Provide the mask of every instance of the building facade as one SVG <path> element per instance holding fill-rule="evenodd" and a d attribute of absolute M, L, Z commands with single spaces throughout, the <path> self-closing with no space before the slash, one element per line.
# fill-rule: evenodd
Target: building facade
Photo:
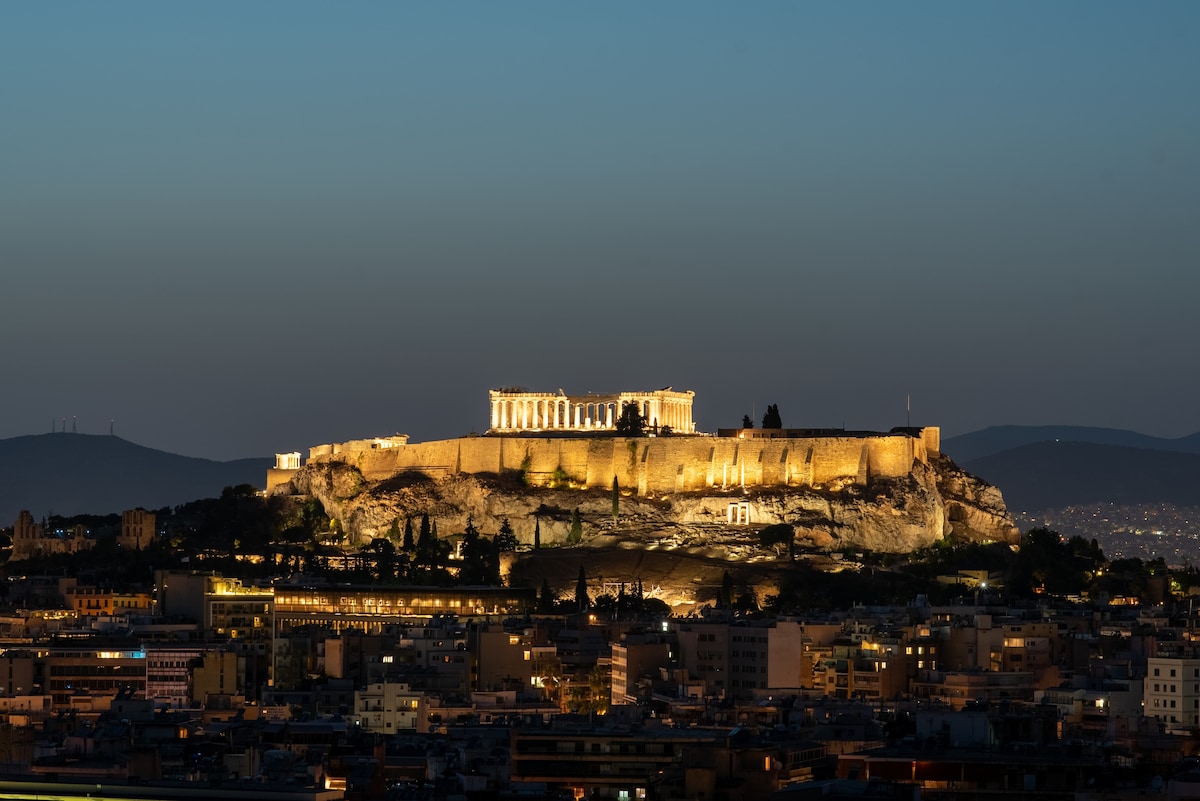
<path fill-rule="evenodd" d="M 1169 733 L 1186 733 L 1200 727 L 1200 658 L 1169 657 L 1157 656 L 1148 658 L 1144 687 L 1144 714 L 1162 722 Z"/>

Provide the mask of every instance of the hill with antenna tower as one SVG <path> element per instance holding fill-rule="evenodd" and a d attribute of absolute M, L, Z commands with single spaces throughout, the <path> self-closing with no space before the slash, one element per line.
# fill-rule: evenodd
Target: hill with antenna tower
<path fill-rule="evenodd" d="M 223 462 L 184 456 L 141 446 L 113 435 L 92 435 L 61 431 L 0 440 L 0 526 L 10 526 L 22 509 L 28 509 L 37 518 L 50 515 L 107 514 L 137 507 L 156 509 L 220 495 L 225 487 L 246 484 L 261 488 L 266 470 L 274 463 L 272 458 L 251 458 Z"/>

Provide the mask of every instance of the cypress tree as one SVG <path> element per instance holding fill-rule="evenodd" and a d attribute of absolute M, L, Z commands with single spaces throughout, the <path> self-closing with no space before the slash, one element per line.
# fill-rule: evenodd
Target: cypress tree
<path fill-rule="evenodd" d="M 419 535 L 416 545 L 416 557 L 415 562 L 419 565 L 431 567 L 436 560 L 436 534 L 428 514 L 424 513 L 421 518 L 419 528 Z"/>
<path fill-rule="evenodd" d="M 567 541 L 571 544 L 578 544 L 582 538 L 582 520 L 579 507 L 576 507 L 573 512 Z"/>
<path fill-rule="evenodd" d="M 587 585 L 585 569 L 581 562 L 575 590 L 575 600 L 577 607 L 580 612 L 584 611 L 590 607 L 590 601 L 587 590 Z"/>
<path fill-rule="evenodd" d="M 402 548 L 405 552 L 411 553 L 415 550 L 414 535 L 411 516 L 407 516 L 404 530 Z"/>
<path fill-rule="evenodd" d="M 718 606 L 722 609 L 731 609 L 733 600 L 733 581 L 729 572 L 725 571 L 723 574 L 721 587 L 718 599 Z"/>
<path fill-rule="evenodd" d="M 557 599 L 554 595 L 547 580 L 544 577 L 538 601 L 539 612 L 546 614 L 553 614 L 555 603 Z"/>

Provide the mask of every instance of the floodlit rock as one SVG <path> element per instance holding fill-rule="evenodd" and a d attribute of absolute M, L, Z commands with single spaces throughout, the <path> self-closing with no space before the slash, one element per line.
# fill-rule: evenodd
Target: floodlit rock
<path fill-rule="evenodd" d="M 648 497 L 622 493 L 615 520 L 610 489 L 556 489 L 526 486 L 510 475 L 454 473 L 440 479 L 408 471 L 380 481 L 369 481 L 354 466 L 338 462 L 316 462 L 305 466 L 274 492 L 311 496 L 320 500 L 329 516 L 338 520 L 350 544 L 364 544 L 386 533 L 394 522 L 429 514 L 443 537 L 462 532 L 470 518 L 483 534 L 495 534 L 507 518 L 520 543 L 532 544 L 536 520 L 543 546 L 566 544 L 573 510 L 579 509 L 584 522 L 583 545 L 625 548 L 681 549 L 731 559 L 761 554 L 756 533 L 770 524 L 789 523 L 796 527 L 796 545 L 829 550 L 850 548 L 899 553 L 926 546 L 950 534 L 959 540 L 1016 542 L 1019 535 L 998 489 L 959 469 L 950 459 L 937 454 L 927 463 L 915 461 L 911 473 L 895 478 L 875 479 L 862 486 L 851 477 L 819 487 L 779 486 L 692 491 Z"/>

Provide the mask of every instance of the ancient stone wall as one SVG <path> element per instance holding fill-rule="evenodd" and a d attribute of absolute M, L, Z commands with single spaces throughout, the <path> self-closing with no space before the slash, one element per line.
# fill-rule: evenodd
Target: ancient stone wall
<path fill-rule="evenodd" d="M 813 486 L 845 481 L 863 484 L 876 477 L 898 477 L 909 474 L 914 461 L 926 462 L 940 443 L 936 427 L 913 432 L 858 436 L 806 437 L 756 440 L 727 437 L 581 438 L 471 437 L 381 448 L 348 448 L 344 445 L 315 447 L 310 450 L 310 462 L 340 461 L 357 467 L 368 480 L 382 480 L 405 470 L 419 471 L 435 477 L 458 473 L 520 472 L 533 486 L 560 483 L 609 488 L 615 475 L 620 485 L 641 495 L 702 490 L 715 486 Z M 268 475 L 269 488 L 282 482 L 289 471 L 271 470 Z"/>

